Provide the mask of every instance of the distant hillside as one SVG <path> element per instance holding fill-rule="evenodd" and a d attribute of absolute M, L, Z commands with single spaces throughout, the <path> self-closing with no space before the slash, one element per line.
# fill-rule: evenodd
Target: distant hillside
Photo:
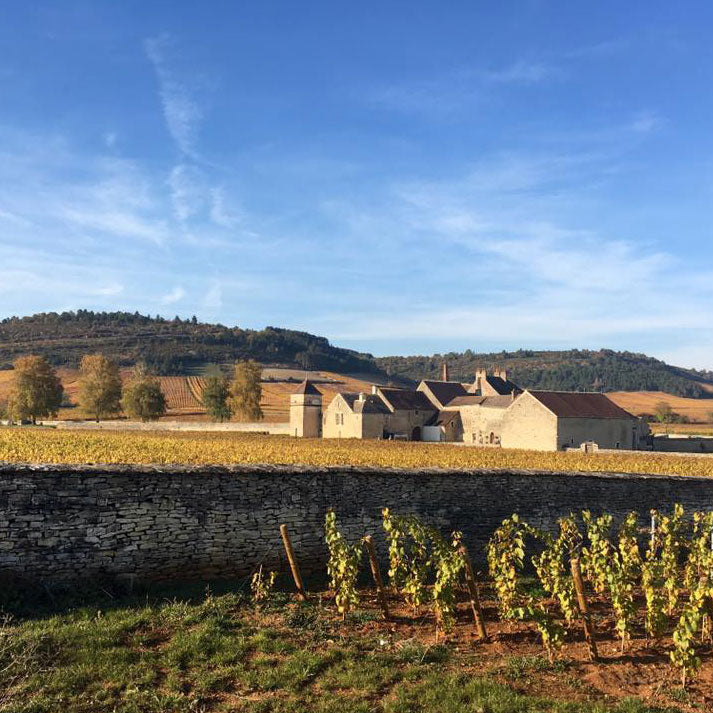
<path fill-rule="evenodd" d="M 375 358 L 371 355 L 332 346 L 327 339 L 304 332 L 272 327 L 261 330 L 251 330 L 176 318 L 172 320 L 123 312 L 102 313 L 80 310 L 76 312 L 46 313 L 21 318 L 15 317 L 0 320 L 0 369 L 8 369 L 17 356 L 30 353 L 46 355 L 55 366 L 76 368 L 84 354 L 101 351 L 127 367 L 143 360 L 160 375 L 194 374 L 209 363 L 231 363 L 239 359 L 253 358 L 263 364 L 333 372 L 340 374 L 361 374 L 364 380 L 418 381 L 423 378 L 439 378 L 442 361 L 447 360 L 452 380 L 472 381 L 476 368 L 505 367 L 514 381 L 525 387 L 564 390 L 629 391 L 667 392 L 676 396 L 698 398 L 713 396 L 713 373 L 681 369 L 645 355 L 607 350 L 533 351 L 478 353 L 471 351 L 443 355 Z"/>
<path fill-rule="evenodd" d="M 664 391 L 681 397 L 708 398 L 713 396 L 713 373 L 681 369 L 644 355 L 603 349 L 599 351 L 576 350 L 564 351 L 541 351 L 519 350 L 515 352 L 477 353 L 470 351 L 440 355 L 401 357 L 397 356 L 377 358 L 376 362 L 387 374 L 414 379 L 423 378 L 439 378 L 442 361 L 447 361 L 452 379 L 470 382 L 477 368 L 505 367 L 511 379 L 523 387 L 560 390 L 631 391 Z"/>
<path fill-rule="evenodd" d="M 84 354 L 100 351 L 113 358 L 122 366 L 130 366 L 142 360 L 159 374 L 186 374 L 207 363 L 224 363 L 251 357 L 264 364 L 293 366 L 305 369 L 319 369 L 343 373 L 376 371 L 372 356 L 332 346 L 327 339 L 298 331 L 269 327 L 259 331 L 201 323 L 194 318 L 190 320 L 156 318 L 124 312 L 101 313 L 81 310 L 76 312 L 46 313 L 21 318 L 13 317 L 0 321 L 0 369 L 9 368 L 17 356 L 29 353 L 45 355 L 55 366 L 76 367 Z"/>

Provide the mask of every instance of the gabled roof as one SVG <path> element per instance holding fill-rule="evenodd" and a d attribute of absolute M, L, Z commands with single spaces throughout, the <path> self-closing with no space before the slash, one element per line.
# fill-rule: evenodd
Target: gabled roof
<path fill-rule="evenodd" d="M 486 380 L 491 387 L 500 395 L 507 395 L 515 391 L 519 390 L 519 387 L 513 382 L 508 379 L 504 379 L 499 376 L 487 376 Z"/>
<path fill-rule="evenodd" d="M 308 380 L 304 380 L 293 393 L 295 394 L 310 395 L 317 395 L 322 396 L 321 392 L 316 388 L 312 382 Z"/>
<path fill-rule="evenodd" d="M 379 393 L 388 406 L 394 410 L 428 410 L 435 411 L 437 409 L 423 392 L 403 389 L 389 388 L 379 388 Z"/>
<path fill-rule="evenodd" d="M 421 383 L 429 389 L 437 401 L 442 405 L 446 404 L 456 397 L 466 395 L 468 392 L 462 383 L 447 381 L 423 380 Z"/>
<path fill-rule="evenodd" d="M 557 416 L 561 418 L 623 419 L 635 419 L 637 418 L 617 405 L 604 394 L 592 392 L 566 392 L 544 391 L 528 391 L 532 396 Z"/>
<path fill-rule="evenodd" d="M 512 393 L 505 395 L 489 396 L 485 396 L 469 394 L 455 398 L 447 404 L 447 409 L 469 406 L 479 406 L 491 408 L 500 408 L 504 409 L 510 406 L 514 399 Z M 520 392 L 515 392 L 515 399 L 520 395 Z"/>
<path fill-rule="evenodd" d="M 340 392 L 337 394 L 344 399 L 350 409 L 355 413 L 373 413 L 390 414 L 389 410 L 379 397 L 369 394 L 365 394 L 363 400 L 359 401 L 360 393 Z"/>
<path fill-rule="evenodd" d="M 378 396 L 366 395 L 363 401 L 356 400 L 353 405 L 353 409 L 355 413 L 370 414 L 382 414 L 387 415 L 390 413 L 388 408 Z"/>
<path fill-rule="evenodd" d="M 460 423 L 461 419 L 460 412 L 456 411 L 440 411 L 434 418 L 429 421 L 429 425 L 433 425 L 446 426 L 453 422 Z"/>
<path fill-rule="evenodd" d="M 513 399 L 513 392 L 506 395 L 489 396 L 485 397 L 482 403 L 482 406 L 488 408 L 499 408 L 504 409 L 509 407 L 520 394 L 518 391 Z"/>
<path fill-rule="evenodd" d="M 508 379 L 504 379 L 500 376 L 489 375 L 480 378 L 485 381 L 496 394 L 503 395 L 511 394 L 513 391 L 520 392 L 523 390 L 516 384 Z M 474 392 L 477 387 L 477 381 L 471 386 L 471 393 Z"/>
<path fill-rule="evenodd" d="M 454 408 L 463 406 L 478 405 L 482 404 L 482 403 L 487 397 L 471 394 L 461 396 L 457 396 L 446 404 L 448 408 Z"/>

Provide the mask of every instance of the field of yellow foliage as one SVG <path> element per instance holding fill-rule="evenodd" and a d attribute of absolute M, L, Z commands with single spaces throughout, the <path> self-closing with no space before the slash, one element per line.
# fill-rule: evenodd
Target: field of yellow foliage
<path fill-rule="evenodd" d="M 453 445 L 381 441 L 293 439 L 289 437 L 242 433 L 190 432 L 149 432 L 62 430 L 21 427 L 0 427 L 0 462 L 92 464 L 99 463 L 162 464 L 279 464 L 378 466 L 414 468 L 433 467 L 466 469 L 485 468 L 537 469 L 555 471 L 604 471 L 713 476 L 713 458 L 682 456 L 660 453 L 585 454 L 560 452 L 548 453 L 528 451 L 489 449 Z"/>

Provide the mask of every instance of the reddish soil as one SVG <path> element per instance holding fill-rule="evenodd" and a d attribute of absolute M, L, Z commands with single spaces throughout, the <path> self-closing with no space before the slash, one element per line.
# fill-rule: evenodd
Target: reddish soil
<path fill-rule="evenodd" d="M 672 648 L 671 632 L 657 641 L 646 641 L 642 615 L 636 622 L 632 637 L 623 654 L 609 606 L 601 600 L 590 599 L 600 662 L 590 662 L 580 622 L 569 627 L 564 645 L 550 666 L 543 650 L 539 633 L 532 622 L 500 621 L 494 599 L 484 598 L 483 606 L 489 640 L 481 642 L 477 636 L 469 603 L 462 600 L 458 605 L 456 625 L 452 631 L 436 640 L 434 618 L 429 611 L 417 617 L 396 598 L 389 596 L 392 621 L 370 621 L 361 626 L 362 633 L 380 634 L 386 645 L 397 646 L 405 641 L 416 641 L 427 646 L 446 643 L 454 652 L 453 662 L 461 669 L 491 676 L 524 693 L 560 700 L 613 701 L 628 697 L 638 697 L 649 705 L 674 708 L 683 711 L 713 710 L 713 643 L 710 639 L 697 650 L 703 664 L 683 692 L 680 673 L 670 662 L 668 653 Z M 362 604 L 378 609 L 375 591 L 364 592 Z"/>

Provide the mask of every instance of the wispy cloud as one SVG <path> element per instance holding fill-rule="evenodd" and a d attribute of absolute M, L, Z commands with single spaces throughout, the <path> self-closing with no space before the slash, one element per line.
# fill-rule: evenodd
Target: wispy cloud
<path fill-rule="evenodd" d="M 201 301 L 201 307 L 203 312 L 210 315 L 214 318 L 219 314 L 223 304 L 223 286 L 222 281 L 218 278 L 214 278 L 211 282 Z"/>
<path fill-rule="evenodd" d="M 615 56 L 628 49 L 631 45 L 631 40 L 622 38 L 616 38 L 595 43 L 583 45 L 567 50 L 559 52 L 559 56 L 566 59 L 592 59 Z"/>
<path fill-rule="evenodd" d="M 200 213 L 205 207 L 207 190 L 205 183 L 205 178 L 201 170 L 194 166 L 184 163 L 175 165 L 169 175 L 168 182 L 171 192 L 171 199 L 176 218 L 183 223 L 192 217 Z"/>
<path fill-rule="evenodd" d="M 379 344 L 401 343 L 472 346 L 537 346 L 590 347 L 655 340 L 671 333 L 695 335 L 702 329 L 713 329 L 713 317 L 705 307 L 713 298 L 713 270 L 684 263 L 679 255 L 638 235 L 634 241 L 581 225 L 581 206 L 596 203 L 595 176 L 606 175 L 611 161 L 582 147 L 580 152 L 530 155 L 512 153 L 491 159 L 448 181 L 410 181 L 394 186 L 387 210 L 378 216 L 370 209 L 367 220 L 349 217 L 350 230 L 366 239 L 368 234 L 378 234 L 381 247 L 380 263 L 373 266 L 375 283 L 398 276 L 389 274 L 398 262 L 408 264 L 411 282 L 420 288 L 415 292 L 407 288 L 389 300 L 389 312 L 376 308 L 348 307 L 359 299 L 346 293 L 338 315 L 324 312 L 318 325 L 335 340 L 352 344 L 365 343 L 382 354 Z"/>
<path fill-rule="evenodd" d="M 160 97 L 164 115 L 169 132 L 181 152 L 188 156 L 195 157 L 195 146 L 198 128 L 199 124 L 203 117 L 203 111 L 186 84 L 175 77 L 169 65 L 167 55 L 173 45 L 173 41 L 170 35 L 164 33 L 153 38 L 147 39 L 144 44 L 147 55 L 153 66 L 158 80 Z"/>
<path fill-rule="evenodd" d="M 474 74 L 482 77 L 485 81 L 495 84 L 535 84 L 550 79 L 562 77 L 563 73 L 561 69 L 553 65 L 542 62 L 531 62 L 519 60 L 508 66 L 480 71 Z"/>
<path fill-rule="evenodd" d="M 180 286 L 176 286 L 168 293 L 162 296 L 160 301 L 164 305 L 171 305 L 181 301 L 186 296 L 186 292 L 184 288 Z"/>
<path fill-rule="evenodd" d="M 645 111 L 636 115 L 630 125 L 631 130 L 637 133 L 643 134 L 647 134 L 659 129 L 665 124 L 665 121 L 657 112 Z"/>
<path fill-rule="evenodd" d="M 366 93 L 369 101 L 389 109 L 405 112 L 415 112 L 446 116 L 484 101 L 494 91 L 511 86 L 530 86 L 565 77 L 565 74 L 561 68 L 553 64 L 540 61 L 518 60 L 510 64 L 499 67 L 464 67 L 436 76 L 405 82 L 398 82 L 374 88 Z"/>
<path fill-rule="evenodd" d="M 227 210 L 225 191 L 222 187 L 216 187 L 211 190 L 210 217 L 213 223 L 224 228 L 230 229 L 239 224 L 241 219 L 239 214 L 233 210 Z"/>

